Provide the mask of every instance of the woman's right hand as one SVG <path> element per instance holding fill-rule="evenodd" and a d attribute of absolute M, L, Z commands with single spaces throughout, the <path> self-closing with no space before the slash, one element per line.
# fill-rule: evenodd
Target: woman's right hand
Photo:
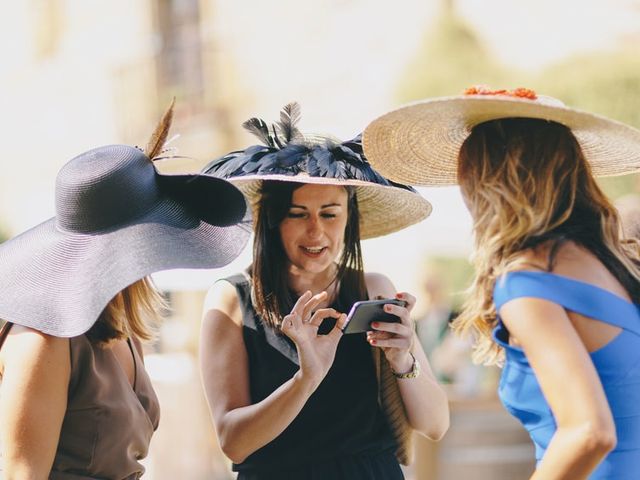
<path fill-rule="evenodd" d="M 296 344 L 300 365 L 300 372 L 303 378 L 311 382 L 315 388 L 321 383 L 333 363 L 338 343 L 342 336 L 342 328 L 346 320 L 346 315 L 339 312 L 332 308 L 322 308 L 314 311 L 315 308 L 327 299 L 328 295 L 324 292 L 314 295 L 308 290 L 298 300 L 289 314 L 282 319 L 281 330 Z M 327 335 L 318 335 L 318 330 L 324 318 L 337 318 L 336 325 Z"/>
<path fill-rule="evenodd" d="M 314 297 L 308 292 L 300 298 L 290 313 L 282 321 L 282 331 L 295 342 L 298 352 L 300 369 L 265 398 L 255 403 L 251 395 L 251 370 L 247 347 L 244 343 L 242 310 L 239 296 L 234 286 L 226 282 L 218 282 L 210 291 L 206 300 L 202 334 L 200 359 L 205 390 L 222 450 L 235 463 L 242 463 L 247 457 L 279 436 L 297 417 L 333 363 L 338 342 L 342 334 L 339 328 L 344 322 L 340 315 L 332 309 L 324 309 L 311 313 L 327 299 L 326 293 Z M 324 317 L 338 318 L 337 326 L 330 334 L 318 336 L 318 326 Z"/>

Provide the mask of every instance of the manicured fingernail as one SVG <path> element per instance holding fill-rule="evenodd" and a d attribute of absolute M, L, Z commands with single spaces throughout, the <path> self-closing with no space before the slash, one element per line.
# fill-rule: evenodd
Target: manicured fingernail
<path fill-rule="evenodd" d="M 377 343 L 375 339 L 371 339 L 370 342 L 373 346 L 374 345 Z"/>
<path fill-rule="evenodd" d="M 379 326 L 379 322 L 372 322 L 372 327 L 377 328 Z"/>

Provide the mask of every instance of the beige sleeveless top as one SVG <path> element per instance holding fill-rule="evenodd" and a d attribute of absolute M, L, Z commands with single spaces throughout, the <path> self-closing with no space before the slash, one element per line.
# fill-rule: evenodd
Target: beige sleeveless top
<path fill-rule="evenodd" d="M 108 348 L 101 348 L 91 343 L 85 335 L 70 338 L 71 370 L 67 408 L 63 422 L 58 446 L 49 480 L 79 480 L 100 479 L 127 480 L 139 478 L 146 470 L 138 461 L 147 455 L 151 437 L 159 423 L 159 403 L 137 349 L 128 341 L 135 363 L 135 378 L 133 388 L 113 352 Z M 0 337 L 0 347 L 8 330 L 3 327 Z"/>

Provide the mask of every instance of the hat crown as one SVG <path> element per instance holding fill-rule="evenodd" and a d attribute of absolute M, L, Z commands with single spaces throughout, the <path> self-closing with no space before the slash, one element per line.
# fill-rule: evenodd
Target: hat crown
<path fill-rule="evenodd" d="M 80 233 L 88 233 L 115 228 L 147 212 L 156 202 L 160 194 L 156 179 L 156 172 L 150 160 L 138 149 L 123 145 L 111 145 L 90 150 L 70 160 L 59 172 L 56 181 L 56 222 L 59 228 Z"/>

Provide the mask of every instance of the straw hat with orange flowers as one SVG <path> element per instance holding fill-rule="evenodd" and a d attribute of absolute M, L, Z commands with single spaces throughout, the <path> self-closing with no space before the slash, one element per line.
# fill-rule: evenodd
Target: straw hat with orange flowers
<path fill-rule="evenodd" d="M 457 160 L 460 147 L 474 126 L 487 121 L 504 118 L 532 118 L 553 121 L 569 127 L 579 142 L 586 159 L 590 162 L 593 174 L 597 176 L 613 176 L 640 171 L 640 131 L 622 123 L 591 113 L 567 107 L 560 100 L 547 96 L 536 94 L 533 90 L 521 88 L 513 90 L 492 90 L 486 87 L 471 87 L 462 95 L 429 99 L 404 106 L 385 114 L 371 122 L 364 131 L 363 138 L 364 151 L 371 164 L 382 174 L 395 181 L 413 185 L 456 185 Z"/>

